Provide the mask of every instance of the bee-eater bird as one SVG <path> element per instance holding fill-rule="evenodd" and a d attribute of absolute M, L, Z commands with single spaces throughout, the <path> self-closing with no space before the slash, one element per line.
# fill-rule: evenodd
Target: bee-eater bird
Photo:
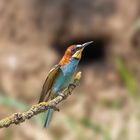
<path fill-rule="evenodd" d="M 54 98 L 56 96 L 62 91 L 69 85 L 72 78 L 75 72 L 79 62 L 82 56 L 82 52 L 86 46 L 87 46 L 93 42 L 94 41 L 90 41 L 90 42 L 85 43 L 81 45 L 73 45 L 69 47 L 68 48 L 65 53 L 63 57 L 60 61 L 59 64 L 55 65 L 50 71 L 44 83 L 40 97 L 39 102 L 47 101 Z M 46 118 L 44 126 L 46 128 L 48 128 L 49 123 L 51 119 L 53 111 L 55 111 L 52 109 L 48 109 L 46 116 Z"/>

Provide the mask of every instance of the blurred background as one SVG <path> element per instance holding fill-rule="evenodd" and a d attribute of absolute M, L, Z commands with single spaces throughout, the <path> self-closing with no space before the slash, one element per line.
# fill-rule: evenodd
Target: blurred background
<path fill-rule="evenodd" d="M 63 55 L 66 48 L 72 44 L 80 44 L 92 40 L 95 42 L 83 51 L 83 57 L 78 69 L 83 73 L 80 87 L 75 90 L 73 95 L 71 96 L 59 106 L 61 112 L 56 112 L 50 125 L 49 129 L 45 130 L 42 128 L 44 114 L 39 115 L 28 121 L 18 126 L 13 125 L 8 128 L 0 129 L 0 139 L 3 140 L 140 140 L 140 106 L 139 102 L 140 98 L 140 89 L 139 85 L 140 81 L 140 66 L 139 62 L 140 58 L 140 0 L 73 0 L 75 1 L 64 0 L 0 0 L 0 111 L 0 117 L 1 119 L 19 111 L 26 111 L 32 105 L 37 103 L 38 101 L 42 86 L 51 67 L 56 64 Z"/>

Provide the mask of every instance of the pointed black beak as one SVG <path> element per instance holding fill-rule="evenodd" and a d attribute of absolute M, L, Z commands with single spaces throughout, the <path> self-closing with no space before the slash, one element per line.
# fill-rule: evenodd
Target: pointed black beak
<path fill-rule="evenodd" d="M 93 43 L 93 41 L 89 41 L 91 42 L 87 42 L 83 44 L 82 45 L 83 49 L 84 48 L 89 45 Z"/>

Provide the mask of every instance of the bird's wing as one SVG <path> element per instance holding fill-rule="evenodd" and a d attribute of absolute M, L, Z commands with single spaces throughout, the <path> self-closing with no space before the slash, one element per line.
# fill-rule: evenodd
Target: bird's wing
<path fill-rule="evenodd" d="M 58 65 L 55 65 L 50 71 L 44 83 L 40 97 L 39 102 L 39 103 L 43 101 L 45 100 L 43 99 L 47 99 L 48 101 L 49 98 L 52 86 L 56 78 L 58 73 L 59 73 L 61 69 L 59 68 L 62 66 Z"/>

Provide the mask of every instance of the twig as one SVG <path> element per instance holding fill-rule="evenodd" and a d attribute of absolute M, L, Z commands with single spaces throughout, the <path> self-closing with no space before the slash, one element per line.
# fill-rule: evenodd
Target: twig
<path fill-rule="evenodd" d="M 12 115 L 8 117 L 1 120 L 0 123 L 0 128 L 8 127 L 12 124 L 19 124 L 23 122 L 28 119 L 30 119 L 34 116 L 38 114 L 46 111 L 50 108 L 54 108 L 53 109 L 58 111 L 57 107 L 55 106 L 64 100 L 70 95 L 71 95 L 72 91 L 78 86 L 81 78 L 81 72 L 78 72 L 75 77 L 73 83 L 71 84 L 55 98 L 52 100 L 48 102 L 42 102 L 38 104 L 32 106 L 27 112 L 22 113 L 18 112 L 20 113 L 15 113 Z"/>

